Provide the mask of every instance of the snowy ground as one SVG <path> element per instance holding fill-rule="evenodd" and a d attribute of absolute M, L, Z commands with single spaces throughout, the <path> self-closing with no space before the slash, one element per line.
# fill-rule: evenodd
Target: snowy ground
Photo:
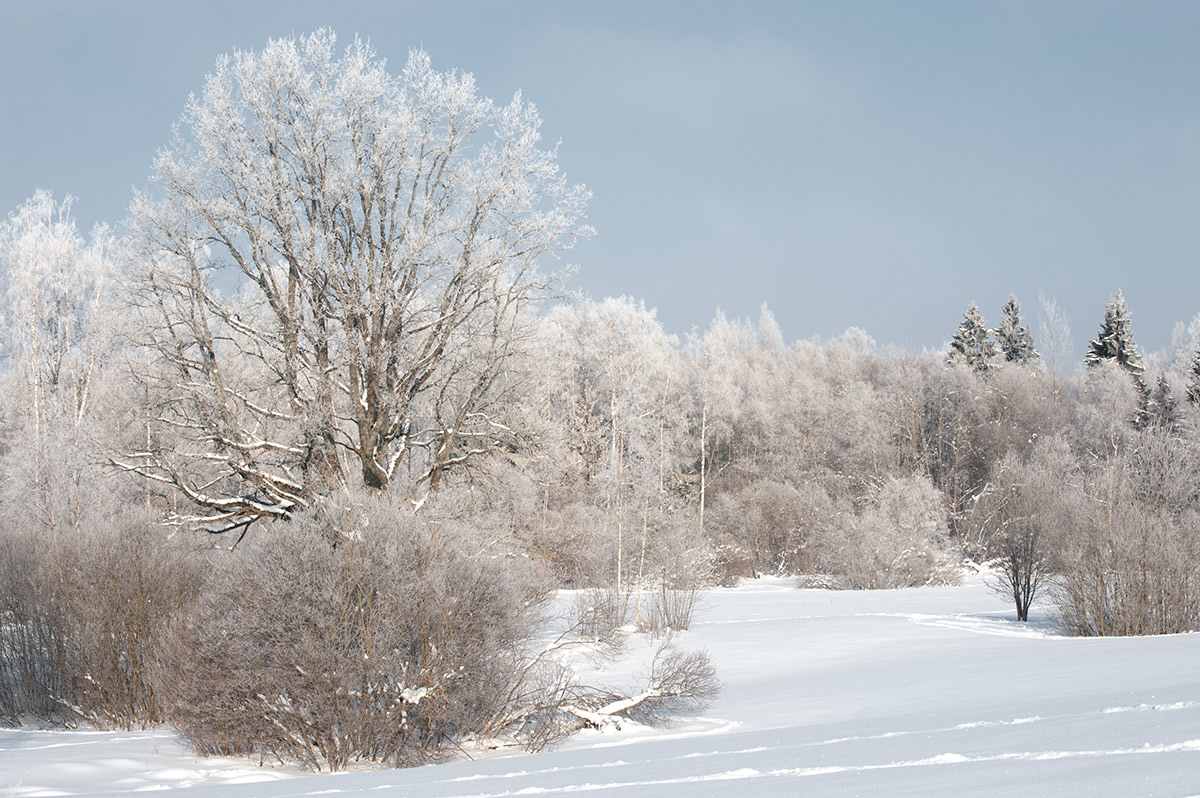
<path fill-rule="evenodd" d="M 741 588 L 712 591 L 681 644 L 708 648 L 726 688 L 709 711 L 669 729 L 582 734 L 555 752 L 454 763 L 410 770 L 303 776 L 236 760 L 196 760 L 167 732 L 100 733 L 0 730 L 0 796 L 106 793 L 185 787 L 183 794 L 219 798 L 386 794 L 435 798 L 559 794 L 754 796 L 759 795 L 1200 796 L 1200 634 L 1131 639 L 1072 639 L 1056 636 L 1036 610 L 1031 626 L 1015 623 L 1012 611 L 977 582 L 954 588 L 864 592 L 797 590 L 791 582 L 762 580 Z M 629 650 L 635 658 L 649 649 L 636 639 Z M 623 665 L 612 667 L 613 683 L 623 683 Z"/>

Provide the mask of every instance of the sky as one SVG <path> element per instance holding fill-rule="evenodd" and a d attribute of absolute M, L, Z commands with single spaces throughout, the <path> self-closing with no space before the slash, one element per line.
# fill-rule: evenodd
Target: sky
<path fill-rule="evenodd" d="M 1070 318 L 1077 353 L 1098 332 L 1107 300 L 1121 288 L 1142 350 L 1166 348 L 1173 325 L 1200 312 L 1200 2 L 1011 1 L 995 2 L 655 2 L 305 2 L 0 0 L 0 214 L 13 209 L 39 188 L 75 195 L 79 225 L 120 224 L 135 187 L 146 186 L 152 158 L 220 53 L 261 48 L 268 39 L 330 27 L 345 44 L 360 35 L 398 70 L 411 48 L 425 48 L 437 68 L 472 72 L 482 92 L 502 102 L 518 90 L 537 105 L 567 177 L 593 190 L 587 218 L 598 234 L 570 254 L 578 270 L 568 286 L 598 298 L 628 294 L 655 308 L 666 330 L 681 336 L 708 324 L 718 306 L 733 317 L 755 317 L 766 301 L 788 339 L 832 338 L 851 326 L 863 327 L 880 343 L 915 349 L 942 347 L 974 301 L 992 325 L 1012 292 L 1037 333 L 1038 295 L 1054 298 Z"/>

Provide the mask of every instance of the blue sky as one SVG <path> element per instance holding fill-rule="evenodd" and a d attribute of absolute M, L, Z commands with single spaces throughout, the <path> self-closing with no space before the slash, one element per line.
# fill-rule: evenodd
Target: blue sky
<path fill-rule="evenodd" d="M 438 68 L 471 71 L 485 94 L 506 100 L 517 88 L 538 105 L 568 176 L 594 190 L 588 218 L 599 234 L 572 253 L 580 269 L 571 284 L 596 296 L 633 295 L 656 307 L 667 330 L 681 334 L 709 322 L 717 305 L 733 316 L 753 315 L 768 301 L 788 339 L 835 336 L 849 326 L 864 326 L 879 342 L 933 348 L 948 340 L 972 300 L 993 324 L 1011 291 L 1034 322 L 1039 291 L 1055 297 L 1071 318 L 1077 351 L 1098 331 L 1107 298 L 1122 288 L 1143 350 L 1165 347 L 1173 322 L 1191 320 L 1200 306 L 1200 2 L 751 2 L 733 3 L 407 2 L 0 2 L 0 210 L 9 211 L 40 187 L 76 195 L 80 223 L 120 222 L 133 187 L 145 185 L 152 156 L 219 53 L 262 46 L 267 38 L 329 26 L 345 41 L 360 34 L 397 68 L 411 47 L 425 47 Z"/>

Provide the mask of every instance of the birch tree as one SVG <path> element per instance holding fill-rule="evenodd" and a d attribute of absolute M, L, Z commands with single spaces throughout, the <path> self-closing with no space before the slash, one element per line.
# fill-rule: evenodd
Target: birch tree
<path fill-rule="evenodd" d="M 667 417 L 672 395 L 674 339 L 663 331 L 652 309 L 626 298 L 599 301 L 581 300 L 555 308 L 542 323 L 545 387 L 543 439 L 548 447 L 561 446 L 571 453 L 563 462 L 577 476 L 553 475 L 555 483 L 572 485 L 569 501 L 591 500 L 602 507 L 612 534 L 612 567 L 603 566 L 592 557 L 584 581 L 615 587 L 612 619 L 617 626 L 624 621 L 624 600 L 634 584 L 631 573 L 643 576 L 651 509 L 658 509 L 663 500 L 668 440 L 673 422 Z"/>
<path fill-rule="evenodd" d="M 136 196 L 131 215 L 135 273 L 131 298 L 139 317 L 138 335 L 155 363 L 146 381 L 154 422 L 149 446 L 117 461 L 125 468 L 176 487 L 200 510 L 189 518 L 213 533 L 244 527 L 260 517 L 288 517 L 324 492 L 355 482 L 375 490 L 398 484 L 417 501 L 445 475 L 512 437 L 504 413 L 505 365 L 526 334 L 526 307 L 544 294 L 550 279 L 540 265 L 591 232 L 580 221 L 589 193 L 567 182 L 556 164 L 556 151 L 539 146 L 539 113 L 518 94 L 505 106 L 480 96 L 470 74 L 435 71 L 426 53 L 413 51 L 399 75 L 391 75 L 369 45 L 357 39 L 339 55 L 332 32 L 321 31 L 306 37 L 271 40 L 261 52 L 237 52 L 219 59 L 201 94 L 189 100 L 173 141 L 154 161 L 151 191 Z"/>
<path fill-rule="evenodd" d="M 1052 383 L 1055 399 L 1057 401 L 1069 376 L 1068 365 L 1073 347 L 1069 317 L 1059 306 L 1055 298 L 1039 294 L 1040 311 L 1038 324 L 1039 330 L 1039 338 L 1045 352 L 1044 362 Z"/>
<path fill-rule="evenodd" d="M 78 231 L 72 214 L 73 196 L 57 202 L 49 191 L 39 190 L 0 225 L 0 348 L 11 366 L 9 385 L 26 440 L 10 454 L 20 464 L 7 467 L 9 488 L 23 492 L 38 508 L 44 527 L 58 524 L 56 502 L 77 522 L 82 508 L 82 430 L 89 413 L 96 374 L 109 342 L 107 314 L 111 286 L 113 238 L 106 228 L 98 227 L 87 242 Z"/>

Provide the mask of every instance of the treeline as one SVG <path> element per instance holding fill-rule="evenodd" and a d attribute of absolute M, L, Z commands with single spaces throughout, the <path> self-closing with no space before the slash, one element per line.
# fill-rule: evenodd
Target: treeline
<path fill-rule="evenodd" d="M 653 721 L 710 699 L 717 683 L 704 655 L 663 648 L 644 684 L 617 691 L 579 683 L 561 653 L 580 642 L 604 649 L 632 629 L 665 636 L 687 627 L 699 590 L 742 576 L 804 573 L 836 588 L 895 588 L 955 581 L 964 561 L 996 563 L 1020 617 L 1044 590 L 1066 629 L 1085 636 L 1187 631 L 1198 627 L 1196 346 L 1146 372 L 1122 297 L 1115 296 L 1085 364 L 1069 363 L 1064 320 L 1050 303 L 1040 352 L 1014 298 L 994 331 L 972 307 L 945 354 L 881 350 L 857 328 L 832 341 L 786 343 L 769 312 L 747 322 L 722 317 L 683 341 L 666 333 L 650 310 L 632 299 L 549 301 L 556 279 L 542 268 L 591 232 L 580 223 L 588 192 L 567 183 L 538 141 L 538 114 L 518 96 L 504 107 L 478 96 L 469 75 L 436 72 L 420 52 L 394 78 L 358 40 L 339 55 L 326 31 L 220 61 L 152 169 L 153 190 L 137 196 L 118 234 L 100 228 L 85 240 L 64 202 L 40 191 L 0 225 L 3 370 L 0 388 L 0 717 L 119 726 L 172 722 L 203 752 L 272 756 L 334 770 L 359 759 L 406 765 L 431 760 L 466 739 L 499 738 L 538 748 L 584 725 L 603 726 L 617 715 Z M 578 590 L 579 606 L 548 640 L 548 611 L 559 587 Z"/>
<path fill-rule="evenodd" d="M 830 342 L 786 345 L 768 311 L 757 322 L 733 322 L 719 315 L 705 332 L 680 343 L 663 334 L 650 312 L 629 299 L 556 307 L 542 323 L 538 373 L 523 401 L 534 405 L 542 443 L 506 457 L 511 469 L 503 495 L 528 497 L 511 521 L 570 585 L 628 582 L 632 564 L 660 550 L 657 572 L 671 578 L 679 551 L 709 553 L 714 580 L 761 574 L 826 574 L 833 585 L 858 588 L 913 586 L 953 579 L 962 560 L 1003 563 L 1022 620 L 1037 586 L 1049 586 L 1064 626 L 1078 635 L 1157 633 L 1195 629 L 1200 596 L 1196 591 L 1196 467 L 1195 343 L 1180 345 L 1188 353 L 1145 373 L 1122 296 L 1115 295 L 1083 364 L 1044 363 L 1013 299 L 994 337 L 972 307 L 945 355 L 882 352 L 858 329 Z M 591 532 L 570 546 L 571 519 L 587 519 Z M 682 572 L 700 573 L 693 558 Z M 580 563 L 580 551 L 600 546 Z"/>

